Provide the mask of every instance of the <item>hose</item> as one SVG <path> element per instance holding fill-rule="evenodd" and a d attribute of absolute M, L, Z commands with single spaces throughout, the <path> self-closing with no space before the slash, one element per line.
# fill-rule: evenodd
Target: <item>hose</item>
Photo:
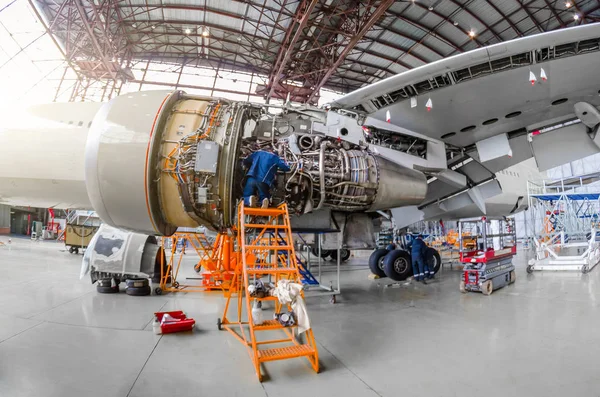
<path fill-rule="evenodd" d="M 316 210 L 318 210 L 322 208 L 325 202 L 326 197 L 325 180 L 325 172 L 324 168 L 325 156 L 325 148 L 331 145 L 328 141 L 323 141 L 320 146 L 319 161 L 319 168 L 320 192 L 321 198 L 317 207 Z"/>

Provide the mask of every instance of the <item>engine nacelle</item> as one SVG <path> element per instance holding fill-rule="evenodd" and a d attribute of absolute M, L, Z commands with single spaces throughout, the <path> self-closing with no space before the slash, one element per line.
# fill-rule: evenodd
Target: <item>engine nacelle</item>
<path fill-rule="evenodd" d="M 237 202 L 241 197 L 244 174 L 241 160 L 253 150 L 267 147 L 278 152 L 292 168 L 290 173 L 278 175 L 273 194 L 274 201 L 287 201 L 290 209 L 298 215 L 326 207 L 339 211 L 371 211 L 418 204 L 425 198 L 427 184 L 425 176 L 420 172 L 397 164 L 369 151 L 366 145 L 358 145 L 313 132 L 313 123 L 325 123 L 327 111 L 311 108 L 284 108 L 280 114 L 269 113 L 269 106 L 188 95 L 180 91 L 172 92 L 149 91 L 120 96 L 104 105 L 93 120 L 86 147 L 86 184 L 92 205 L 103 220 L 113 226 L 149 234 L 171 235 L 178 227 L 195 227 L 203 225 L 215 229 L 221 229 L 233 225 Z"/>

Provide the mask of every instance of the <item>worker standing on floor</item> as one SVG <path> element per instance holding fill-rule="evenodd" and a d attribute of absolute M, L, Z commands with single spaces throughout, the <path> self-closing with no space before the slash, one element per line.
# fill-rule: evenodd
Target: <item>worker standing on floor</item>
<path fill-rule="evenodd" d="M 425 259 L 425 255 L 427 248 L 427 244 L 423 241 L 423 237 L 420 233 L 414 241 L 413 239 L 411 250 L 411 255 L 413 271 L 414 278 L 416 281 L 420 281 L 427 285 L 426 278 L 430 278 L 430 274 L 429 267 L 426 263 Z"/>
<path fill-rule="evenodd" d="M 257 207 L 259 199 L 262 208 L 269 208 L 270 190 L 275 180 L 276 172 L 279 169 L 285 172 L 289 172 L 290 168 L 278 155 L 267 149 L 265 150 L 257 150 L 243 160 L 243 164 L 248 170 L 246 177 L 247 178 L 243 192 L 244 204 L 251 207 Z"/>

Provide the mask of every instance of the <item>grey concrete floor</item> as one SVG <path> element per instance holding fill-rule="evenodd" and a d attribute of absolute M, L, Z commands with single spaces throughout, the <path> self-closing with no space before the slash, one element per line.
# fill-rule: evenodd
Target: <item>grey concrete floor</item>
<path fill-rule="evenodd" d="M 476 293 L 462 294 L 458 291 L 459 271 L 446 267 L 430 285 L 413 284 L 387 288 L 388 280 L 369 280 L 364 258 L 354 258 L 342 274 L 342 294 L 337 304 L 329 304 L 329 297 L 308 298 L 308 308 L 318 344 L 322 372 L 316 375 L 302 358 L 265 364 L 266 382 L 259 383 L 245 348 L 227 332 L 216 330 L 215 320 L 221 316 L 225 300 L 217 293 L 184 293 L 144 297 L 98 294 L 87 278 L 79 281 L 81 256 L 69 255 L 59 243 L 13 239 L 12 245 L 0 247 L 0 396 L 112 396 L 305 396 L 448 396 L 471 395 L 500 396 L 600 396 L 600 379 L 595 361 L 600 355 L 600 336 L 594 332 L 600 323 L 599 269 L 587 275 L 577 273 L 525 274 L 525 253 L 516 258 L 518 282 L 487 297 Z M 154 311 L 183 309 L 198 322 L 194 333 L 154 335 L 150 327 Z M 323 279 L 335 279 L 334 273 L 326 272 Z M 190 269 L 194 258 L 185 256 Z"/>

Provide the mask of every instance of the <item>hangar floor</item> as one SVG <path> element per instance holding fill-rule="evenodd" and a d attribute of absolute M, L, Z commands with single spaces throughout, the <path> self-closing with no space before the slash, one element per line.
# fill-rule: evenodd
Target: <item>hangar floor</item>
<path fill-rule="evenodd" d="M 333 396 L 449 396 L 469 394 L 491 396 L 521 395 L 540 396 L 597 396 L 600 383 L 594 361 L 600 354 L 600 336 L 595 333 L 598 317 L 600 270 L 588 274 L 525 274 L 525 254 L 518 255 L 518 282 L 487 297 L 474 293 L 463 295 L 458 290 L 459 272 L 446 267 L 434 283 L 385 288 L 389 280 L 368 281 L 368 270 L 356 258 L 342 275 L 343 295 L 334 306 L 325 298 L 311 298 L 307 304 L 319 346 L 322 373 L 314 374 L 303 359 L 267 363 L 267 380 L 259 384 L 245 349 L 228 332 L 216 330 L 215 319 L 220 316 L 224 300 L 219 294 L 184 294 L 143 297 L 98 294 L 87 279 L 79 281 L 80 257 L 63 252 L 60 244 L 14 239 L 12 245 L 0 247 L 0 396 L 31 396 L 207 396 Z M 150 327 L 153 311 L 183 309 L 198 321 L 194 334 L 154 335 Z"/>

